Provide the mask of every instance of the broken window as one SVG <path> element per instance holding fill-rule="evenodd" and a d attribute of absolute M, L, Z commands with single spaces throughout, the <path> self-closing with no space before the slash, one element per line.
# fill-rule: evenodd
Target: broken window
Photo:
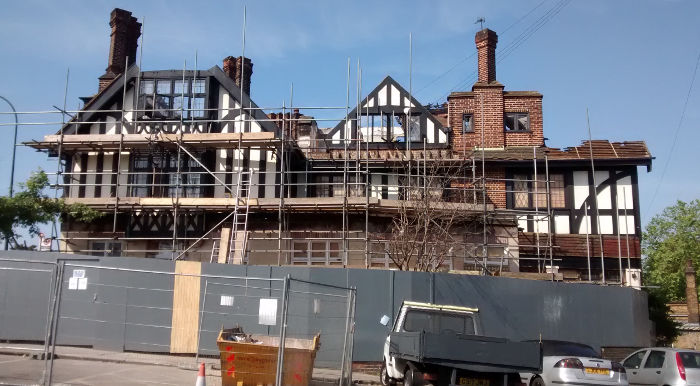
<path fill-rule="evenodd" d="M 510 132 L 518 132 L 529 131 L 529 113 L 516 113 L 510 112 L 505 114 L 504 121 L 505 127 L 505 131 Z"/>
<path fill-rule="evenodd" d="M 362 139 L 366 142 L 384 142 L 388 141 L 389 123 L 389 116 L 382 114 L 376 115 L 361 115 L 359 122 L 359 131 Z"/>
<path fill-rule="evenodd" d="M 462 133 L 470 133 L 474 131 L 473 124 L 473 116 L 474 115 L 465 113 L 464 115 L 463 113 L 462 128 Z"/>
<path fill-rule="evenodd" d="M 405 142 L 406 134 L 405 136 L 406 127 L 408 127 L 408 139 L 412 142 L 422 142 L 421 127 L 420 123 L 421 117 L 418 115 L 395 115 L 394 118 L 393 136 L 395 141 L 400 142 Z M 406 123 L 408 120 L 408 126 Z"/>

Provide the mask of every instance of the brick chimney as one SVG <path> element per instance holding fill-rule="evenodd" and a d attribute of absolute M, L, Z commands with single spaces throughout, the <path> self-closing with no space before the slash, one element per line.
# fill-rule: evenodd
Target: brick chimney
<path fill-rule="evenodd" d="M 688 260 L 685 268 L 686 288 L 686 299 L 688 311 L 688 323 L 700 323 L 700 312 L 698 304 L 698 295 L 696 287 L 696 272 L 691 260 Z"/>
<path fill-rule="evenodd" d="M 497 34 L 493 31 L 489 29 L 484 29 L 476 33 L 475 40 L 478 52 L 478 83 L 482 83 L 489 84 L 496 81 L 496 69 L 495 52 L 498 39 Z"/>
<path fill-rule="evenodd" d="M 125 62 L 128 56 L 128 65 L 135 63 L 137 53 L 138 39 L 141 34 L 141 24 L 133 17 L 131 12 L 116 8 L 110 14 L 111 37 L 108 64 L 105 74 L 99 78 L 99 91 L 101 91 L 114 79 L 125 71 Z"/>
<path fill-rule="evenodd" d="M 241 87 L 241 82 L 243 85 L 243 91 L 250 97 L 251 76 L 253 71 L 253 64 L 250 58 L 227 56 L 223 61 L 223 71 L 235 82 L 238 87 Z"/>

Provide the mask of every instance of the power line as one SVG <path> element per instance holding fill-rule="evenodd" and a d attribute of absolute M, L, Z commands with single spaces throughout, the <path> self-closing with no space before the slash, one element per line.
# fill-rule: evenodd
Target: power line
<path fill-rule="evenodd" d="M 662 171 L 661 177 L 659 181 L 656 185 L 656 188 L 652 197 L 652 198 L 647 207 L 646 214 L 649 211 L 658 193 L 664 178 L 674 150 L 677 142 L 679 132 L 681 128 L 694 84 L 699 64 L 700 64 L 700 52 L 696 60 L 696 61 L 693 73 L 687 94 L 685 100 L 679 121 L 675 131 L 671 147 L 667 158 Z"/>
<path fill-rule="evenodd" d="M 570 0 L 560 0 L 529 26 L 514 39 L 505 47 L 497 52 L 497 56 L 498 58 L 497 63 L 499 63 L 506 58 L 526 41 L 534 34 L 558 14 L 572 1 Z M 477 71 L 473 71 L 469 76 L 458 83 L 457 85 L 437 99 L 437 101 L 445 99 L 451 92 L 465 87 L 476 79 Z"/>
<path fill-rule="evenodd" d="M 506 46 L 499 50 L 497 57 L 497 63 L 500 63 L 519 47 L 561 11 L 571 0 L 561 0 L 553 6 L 538 19 L 525 29 L 525 30 Z M 453 91 L 457 89 L 466 87 L 475 81 L 477 76 L 477 71 L 475 70 L 470 75 L 470 76 L 452 90 Z"/>
<path fill-rule="evenodd" d="M 413 94 L 419 94 L 419 93 L 435 83 L 439 80 L 462 64 L 476 55 L 476 52 L 472 52 L 471 54 L 459 61 L 447 70 L 437 76 L 430 81 L 424 86 Z M 500 31 L 501 36 L 505 35 L 507 31 L 508 31 L 525 19 L 546 2 L 549 0 L 543 0 L 523 16 L 509 26 L 501 32 Z"/>

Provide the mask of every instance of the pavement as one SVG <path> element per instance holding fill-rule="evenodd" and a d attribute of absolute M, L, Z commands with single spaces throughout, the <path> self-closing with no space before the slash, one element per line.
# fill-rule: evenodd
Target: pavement
<path fill-rule="evenodd" d="M 198 363 L 205 362 L 207 386 L 221 386 L 220 363 L 218 358 L 199 358 L 197 362 L 193 356 L 108 351 L 81 347 L 68 347 L 56 346 L 53 373 L 53 385 L 83 385 L 109 386 L 114 385 L 194 385 L 197 377 Z M 0 344 L 0 385 L 31 385 L 40 383 L 44 369 L 44 361 L 40 359 L 44 346 L 24 344 Z M 340 369 L 314 368 L 312 385 L 329 385 L 338 384 L 340 377 Z M 356 372 L 353 375 L 353 384 L 378 384 L 377 374 L 367 374 Z"/>

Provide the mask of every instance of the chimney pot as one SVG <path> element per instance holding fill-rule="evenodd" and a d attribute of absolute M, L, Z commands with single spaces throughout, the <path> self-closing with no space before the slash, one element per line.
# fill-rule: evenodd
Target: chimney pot
<path fill-rule="evenodd" d="M 475 34 L 475 41 L 478 53 L 478 83 L 484 83 L 488 84 L 496 81 L 496 69 L 495 52 L 498 40 L 497 34 L 493 31 L 489 29 L 483 29 Z"/>

